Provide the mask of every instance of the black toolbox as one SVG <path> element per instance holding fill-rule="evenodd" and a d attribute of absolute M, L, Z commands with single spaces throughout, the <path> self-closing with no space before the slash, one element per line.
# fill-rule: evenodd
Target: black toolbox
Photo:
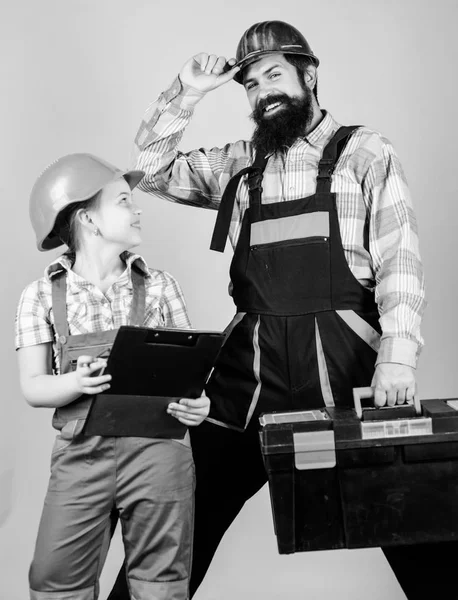
<path fill-rule="evenodd" d="M 370 388 L 355 390 L 355 408 L 325 408 L 317 410 L 265 414 L 261 416 L 260 441 L 267 473 L 278 549 L 281 554 L 326 549 L 372 547 L 456 540 L 458 536 L 458 399 L 424 400 L 415 407 L 403 405 L 395 408 L 361 409 L 360 397 L 369 396 Z"/>

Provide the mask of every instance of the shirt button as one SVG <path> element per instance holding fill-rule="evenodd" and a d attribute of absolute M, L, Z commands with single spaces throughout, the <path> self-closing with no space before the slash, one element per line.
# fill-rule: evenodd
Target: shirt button
<path fill-rule="evenodd" d="M 294 192 L 295 191 L 295 187 L 294 186 L 290 186 L 289 190 L 290 192 Z"/>

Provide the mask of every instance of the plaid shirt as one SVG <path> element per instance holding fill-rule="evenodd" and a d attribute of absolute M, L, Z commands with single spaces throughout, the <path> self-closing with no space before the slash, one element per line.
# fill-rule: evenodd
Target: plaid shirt
<path fill-rule="evenodd" d="M 149 269 L 143 257 L 125 251 L 122 256 L 127 268 L 105 294 L 94 285 L 76 274 L 72 269 L 72 260 L 68 254 L 62 255 L 46 268 L 44 277 L 35 281 L 26 287 L 21 296 L 17 310 L 15 326 L 16 349 L 56 341 L 56 335 L 52 305 L 52 276 L 63 269 L 67 270 L 67 311 L 70 334 L 74 335 L 115 329 L 128 324 L 133 292 L 131 277 L 131 265 L 135 261 L 145 274 L 146 301 L 144 327 L 159 327 L 189 328 L 190 324 L 182 291 L 176 280 L 168 272 Z M 56 348 L 54 343 L 54 354 L 57 362 Z"/>
<path fill-rule="evenodd" d="M 418 355 L 423 342 L 420 333 L 420 322 L 425 307 L 423 270 L 419 252 L 417 225 L 408 188 L 401 164 L 390 142 L 375 131 L 362 127 L 353 134 L 341 155 L 332 178 L 332 191 L 336 193 L 338 215 L 344 252 L 352 273 L 366 287 L 374 289 L 383 334 L 377 362 L 395 362 L 415 367 Z M 250 142 L 240 141 L 217 148 L 195 150 L 185 154 L 177 150 L 185 128 L 190 122 L 194 110 L 181 106 L 184 93 L 180 80 L 176 79 L 170 88 L 159 96 L 158 100 L 150 105 L 143 119 L 135 141 L 138 168 L 147 173 L 138 186 L 142 190 L 171 201 L 213 209 L 218 208 L 223 191 L 232 176 L 253 162 L 254 150 Z M 313 195 L 316 189 L 317 168 L 324 148 L 340 125 L 325 111 L 323 120 L 305 137 L 298 139 L 288 150 L 270 156 L 263 178 L 263 204 L 293 200 Z M 239 186 L 229 235 L 232 245 L 236 245 L 244 213 L 249 203 L 248 187 L 245 178 Z M 364 243 L 367 224 L 369 233 L 368 247 Z"/>

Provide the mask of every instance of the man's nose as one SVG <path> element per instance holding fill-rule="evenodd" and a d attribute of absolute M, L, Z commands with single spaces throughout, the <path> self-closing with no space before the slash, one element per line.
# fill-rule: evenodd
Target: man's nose
<path fill-rule="evenodd" d="M 272 93 L 272 82 L 268 79 L 267 78 L 259 81 L 258 86 L 259 94 L 264 96 L 265 97 Z"/>
<path fill-rule="evenodd" d="M 257 101 L 264 100 L 269 97 L 273 93 L 271 88 L 269 84 L 264 84 L 261 86 L 259 86 Z"/>

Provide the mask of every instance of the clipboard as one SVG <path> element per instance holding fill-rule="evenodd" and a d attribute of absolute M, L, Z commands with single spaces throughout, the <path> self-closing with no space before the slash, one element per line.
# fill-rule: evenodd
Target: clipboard
<path fill-rule="evenodd" d="M 183 439 L 188 427 L 166 412 L 169 403 L 184 398 L 196 398 L 201 395 L 225 338 L 225 334 L 221 332 L 186 329 L 150 328 L 131 326 L 121 326 L 118 331 L 109 356 L 105 372 L 112 375 L 111 386 L 107 391 L 94 397 L 82 432 L 86 435 L 146 437 Z"/>

